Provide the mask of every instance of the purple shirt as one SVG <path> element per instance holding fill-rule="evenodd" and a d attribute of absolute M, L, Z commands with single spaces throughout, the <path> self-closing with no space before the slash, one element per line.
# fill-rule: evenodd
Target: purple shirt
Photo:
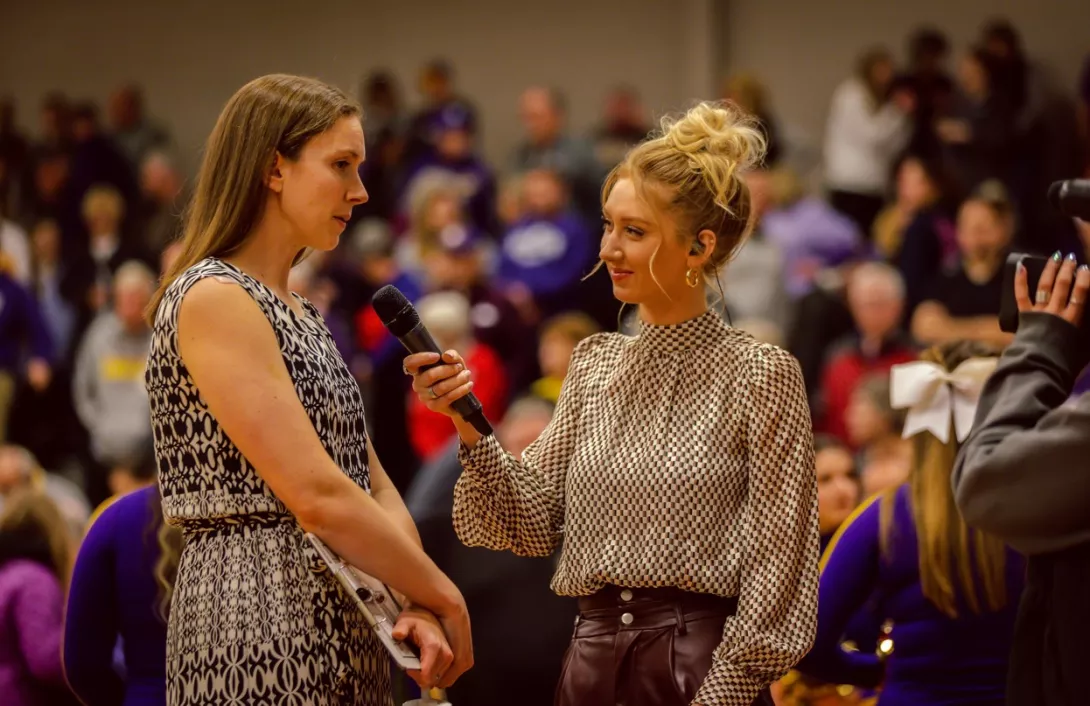
<path fill-rule="evenodd" d="M 59 582 L 49 569 L 34 561 L 14 559 L 0 567 L 0 693 L 4 706 L 44 706 L 55 703 L 56 689 L 63 688 L 64 682 L 61 659 L 61 643 L 63 612 L 63 593 Z"/>
<path fill-rule="evenodd" d="M 1017 608 L 1025 579 L 1025 561 L 1011 549 L 1006 552 L 1006 606 L 997 612 L 974 614 L 959 600 L 957 620 L 947 617 L 924 596 L 919 574 L 919 550 L 907 483 L 895 491 L 890 549 L 884 553 L 881 541 L 880 498 L 866 502 L 841 528 L 826 553 L 820 582 L 818 627 L 813 648 L 799 665 L 799 670 L 830 683 L 849 683 L 867 687 L 883 684 L 878 706 L 1002 706 Z M 840 648 L 841 637 L 858 611 L 871 600 L 879 623 L 891 620 L 894 651 L 884 668 L 873 653 L 847 652 Z"/>
<path fill-rule="evenodd" d="M 776 245 L 783 255 L 787 292 L 794 298 L 800 298 L 811 291 L 816 269 L 837 266 L 862 253 L 863 240 L 855 224 L 819 198 L 804 198 L 791 205 L 767 212 L 761 219 L 760 228 L 766 240 Z"/>

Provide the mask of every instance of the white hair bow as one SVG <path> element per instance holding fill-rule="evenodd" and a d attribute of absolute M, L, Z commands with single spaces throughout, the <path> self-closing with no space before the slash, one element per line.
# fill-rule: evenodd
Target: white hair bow
<path fill-rule="evenodd" d="M 998 358 L 969 358 L 951 372 L 932 362 L 920 361 L 892 366 L 891 372 L 891 406 L 896 409 L 909 409 L 902 436 L 907 439 L 922 431 L 929 431 L 944 443 L 948 442 L 951 417 L 958 441 L 964 441 L 971 430 L 977 405 L 985 382 L 998 364 Z"/>

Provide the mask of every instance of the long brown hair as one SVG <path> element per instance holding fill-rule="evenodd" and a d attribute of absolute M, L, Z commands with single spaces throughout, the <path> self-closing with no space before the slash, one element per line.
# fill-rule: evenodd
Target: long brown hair
<path fill-rule="evenodd" d="M 267 197 L 266 179 L 277 154 L 287 159 L 297 159 L 308 141 L 332 127 L 340 118 L 361 116 L 360 106 L 340 90 L 315 79 L 274 73 L 249 82 L 234 94 L 223 109 L 208 139 L 192 199 L 186 211 L 181 253 L 165 274 L 145 313 L 148 322 L 152 323 L 165 290 L 184 271 L 206 257 L 227 255 L 239 248 L 258 223 Z"/>
<path fill-rule="evenodd" d="M 924 596 L 943 613 L 952 618 L 958 617 L 958 604 L 963 601 L 974 615 L 999 610 L 1007 603 L 1005 579 L 1006 547 L 999 539 L 967 527 L 956 508 L 951 483 L 951 474 L 960 445 L 955 435 L 951 434 L 945 444 L 931 433 L 922 432 L 914 438 L 915 455 L 909 480 L 909 488 L 914 524 L 918 540 L 918 556 L 920 580 Z M 970 358 L 998 356 L 1001 351 L 994 346 L 976 342 L 958 341 L 933 347 L 923 352 L 919 359 L 938 364 L 949 372 Z M 882 496 L 880 511 L 881 545 L 887 554 L 894 540 L 892 517 L 896 488 Z"/>

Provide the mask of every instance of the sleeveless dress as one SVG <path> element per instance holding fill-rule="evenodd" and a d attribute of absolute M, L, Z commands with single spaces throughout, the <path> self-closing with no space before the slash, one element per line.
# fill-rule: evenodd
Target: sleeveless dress
<path fill-rule="evenodd" d="M 157 313 L 146 375 L 164 515 L 168 523 L 181 527 L 185 538 L 169 618 L 167 642 L 168 704 L 391 705 L 390 664 L 386 652 L 315 552 L 285 505 L 277 498 L 213 418 L 180 357 L 176 338 L 179 305 L 190 287 L 205 276 L 237 283 L 253 298 L 273 327 L 297 394 L 328 453 L 347 476 L 370 493 L 363 404 L 358 386 L 348 371 L 323 320 L 313 306 L 300 297 L 306 315 L 299 316 L 266 286 L 225 261 L 210 257 L 188 269 L 168 287 Z"/>

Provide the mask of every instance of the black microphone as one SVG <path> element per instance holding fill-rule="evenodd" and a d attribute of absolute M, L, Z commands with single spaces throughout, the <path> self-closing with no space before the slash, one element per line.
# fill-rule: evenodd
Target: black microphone
<path fill-rule="evenodd" d="M 1063 214 L 1090 222 L 1090 179 L 1072 179 L 1070 180 L 1054 182 L 1050 187 L 1048 193 L 1048 199 L 1052 206 Z"/>
<path fill-rule="evenodd" d="M 407 298 L 395 286 L 387 285 L 378 290 L 372 297 L 372 304 L 375 312 L 389 332 L 397 338 L 409 353 L 435 352 L 440 355 L 440 361 L 434 364 L 421 367 L 423 371 L 442 364 L 442 351 L 425 326 L 421 323 L 419 315 Z M 484 414 L 480 400 L 471 393 L 453 402 L 452 407 L 464 420 L 468 422 L 482 435 L 487 436 L 493 433 L 492 427 Z"/>

